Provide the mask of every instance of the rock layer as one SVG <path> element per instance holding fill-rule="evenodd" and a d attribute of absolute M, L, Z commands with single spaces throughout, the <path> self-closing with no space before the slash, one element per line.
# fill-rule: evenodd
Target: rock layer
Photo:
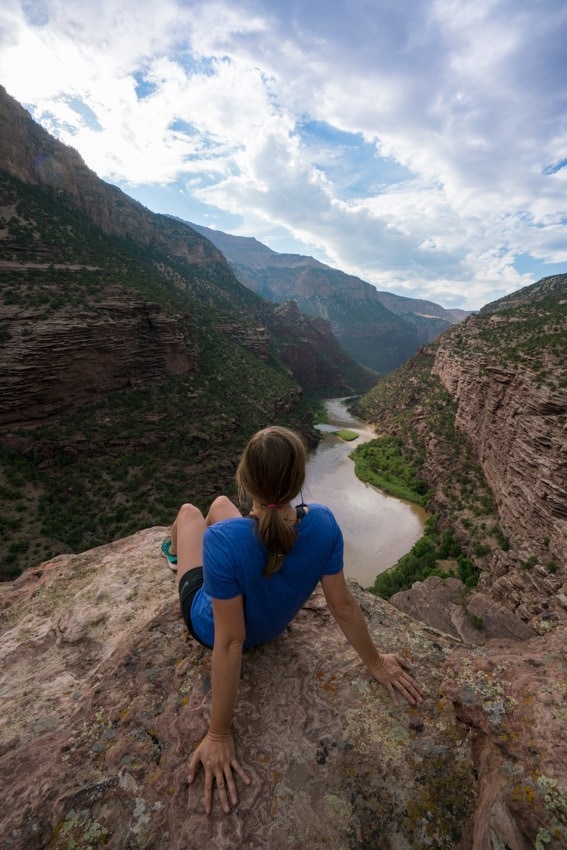
<path fill-rule="evenodd" d="M 437 576 L 431 576 L 420 582 L 415 582 L 410 590 L 398 592 L 391 597 L 390 602 L 398 608 L 416 619 L 420 620 L 469 644 L 484 645 L 489 639 L 506 637 L 522 640 L 533 636 L 533 630 L 503 605 L 496 602 L 484 593 L 478 592 L 467 593 L 461 581 L 455 578 L 442 579 Z"/>
<path fill-rule="evenodd" d="M 202 813 L 202 774 L 190 789 L 186 781 L 188 758 L 206 727 L 210 698 L 210 654 L 189 639 L 179 616 L 174 580 L 158 553 L 164 529 L 154 528 L 84 554 L 60 556 L 0 588 L 2 608 L 0 692 L 4 711 L 0 723 L 0 780 L 4 789 L 0 829 L 0 847 L 18 850 L 45 847 L 64 849 L 103 845 L 109 848 L 240 848 L 248 850 L 350 848 L 485 850 L 486 820 L 493 845 L 524 850 L 547 830 L 549 850 L 559 850 L 565 837 L 562 769 L 565 710 L 556 682 L 565 682 L 564 655 L 560 632 L 524 643 L 455 650 L 455 640 L 415 622 L 386 603 L 355 588 L 374 637 L 382 648 L 403 653 L 428 695 L 422 707 L 396 706 L 368 676 L 329 616 L 320 593 L 315 593 L 283 636 L 268 645 L 246 653 L 235 719 L 238 754 L 253 780 L 250 788 L 239 787 L 241 803 L 229 817 L 216 804 L 210 819 Z M 529 754 L 510 734 L 529 729 Z M 498 782 L 486 768 L 499 764 Z M 548 680 L 541 682 L 542 663 L 547 664 Z M 474 758 L 481 777 L 478 787 L 474 776 Z"/>
<path fill-rule="evenodd" d="M 45 420 L 98 398 L 112 391 L 155 381 L 168 374 L 183 374 L 195 371 L 198 364 L 197 349 L 187 317 L 172 318 L 164 315 L 159 305 L 132 299 L 109 301 L 98 304 L 96 310 L 44 316 L 40 309 L 5 305 L 0 308 L 0 323 L 9 340 L 0 350 L 0 426 L 17 426 Z"/>
<path fill-rule="evenodd" d="M 557 417 L 567 412 L 567 388 L 552 389 L 546 385 L 538 387 L 531 376 L 521 371 L 495 367 L 477 359 L 457 358 L 441 343 L 435 357 L 434 371 L 458 404 L 456 423 L 472 443 L 486 478 L 495 496 L 503 525 L 516 540 L 532 541 L 541 547 L 544 542 L 550 557 L 567 564 L 567 452 L 564 430 L 553 427 L 549 417 Z"/>
<path fill-rule="evenodd" d="M 521 368 L 509 369 L 497 366 L 478 355 L 456 357 L 449 336 L 440 341 L 435 357 L 433 371 L 457 403 L 456 424 L 470 441 L 496 502 L 500 523 L 511 543 L 512 551 L 495 551 L 490 556 L 483 574 L 483 582 L 491 597 L 512 610 L 525 621 L 533 623 L 539 629 L 545 626 L 545 618 L 564 619 L 566 615 L 565 599 L 567 572 L 567 445 L 564 422 L 567 409 L 567 388 L 560 385 L 564 380 L 558 370 L 555 383 L 550 379 L 542 385 L 535 381 L 533 373 Z M 465 325 L 473 341 L 475 337 L 474 320 L 469 319 Z"/>

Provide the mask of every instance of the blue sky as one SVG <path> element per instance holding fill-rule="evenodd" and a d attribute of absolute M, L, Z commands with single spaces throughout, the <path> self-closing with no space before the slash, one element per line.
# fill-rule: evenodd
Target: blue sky
<path fill-rule="evenodd" d="M 352 0 L 104 0 L 92 4 L 67 0 L 4 0 L 0 13 L 0 82 L 54 135 L 77 149 L 91 169 L 152 209 L 240 235 L 254 236 L 277 251 L 304 253 L 398 294 L 431 299 L 448 307 L 477 308 L 543 276 L 567 270 L 567 4 L 562 0 Z"/>

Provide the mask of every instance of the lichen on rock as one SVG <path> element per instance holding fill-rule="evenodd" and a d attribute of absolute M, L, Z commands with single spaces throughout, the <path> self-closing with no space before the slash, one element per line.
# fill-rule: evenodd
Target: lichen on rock
<path fill-rule="evenodd" d="M 240 804 L 227 817 L 216 802 L 210 818 L 202 810 L 202 773 L 192 787 L 187 784 L 187 764 L 193 748 L 206 729 L 210 702 L 211 654 L 189 638 L 179 614 L 174 580 L 158 554 L 164 529 L 155 528 L 77 556 L 61 556 L 0 587 L 2 607 L 0 694 L 4 708 L 0 726 L 0 781 L 5 789 L 0 824 L 0 847 L 5 848 L 177 848 L 310 848 L 411 850 L 485 847 L 473 837 L 480 803 L 487 804 L 475 776 L 475 711 L 484 717 L 482 733 L 497 748 L 517 711 L 518 692 L 508 690 L 512 662 L 505 656 L 488 669 L 491 649 L 460 646 L 449 636 L 427 627 L 353 585 L 377 643 L 384 649 L 404 653 L 427 695 L 422 707 L 394 706 L 385 692 L 368 675 L 329 615 L 320 592 L 315 593 L 280 639 L 245 653 L 234 726 L 239 757 L 253 780 L 248 788 L 239 784 Z M 549 761 L 534 779 L 517 752 L 507 759 L 514 768 L 506 810 L 522 836 L 550 835 L 549 848 L 559 847 L 553 832 L 561 827 L 561 781 Z M 501 686 L 507 711 L 499 726 L 493 713 L 483 714 L 486 693 L 494 702 Z M 533 820 L 525 820 L 529 806 L 521 781 L 542 804 Z M 460 690 L 473 682 L 472 704 L 459 703 Z M 560 712 L 561 703 L 547 690 L 549 713 Z M 537 736 L 537 715 L 530 705 L 531 736 Z M 455 656 L 466 676 L 453 678 Z M 551 783 L 541 790 L 536 779 L 546 775 Z M 537 644 L 530 641 L 531 660 L 538 658 Z M 525 843 L 508 843 L 511 850 L 523 850 Z M 447 683 L 448 697 L 439 690 L 444 677 Z M 557 640 L 556 632 L 537 641 Z M 497 835 L 501 822 L 491 818 Z"/>

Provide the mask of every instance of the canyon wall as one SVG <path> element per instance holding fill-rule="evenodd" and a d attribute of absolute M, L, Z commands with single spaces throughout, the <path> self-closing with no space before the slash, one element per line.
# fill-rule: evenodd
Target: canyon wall
<path fill-rule="evenodd" d="M 451 350 L 441 343 L 436 354 L 433 370 L 457 403 L 456 424 L 470 440 L 497 502 L 501 523 L 515 544 L 525 543 L 526 556 L 536 554 L 561 563 L 567 563 L 567 450 L 565 429 L 554 425 L 553 419 L 567 413 L 567 388 L 551 389 L 548 385 L 538 386 L 531 375 L 521 371 L 503 368 L 472 358 L 455 358 Z"/>
<path fill-rule="evenodd" d="M 54 315 L 45 315 L 41 308 L 0 305 L 0 324 L 5 342 L 0 347 L 0 427 L 9 426 L 15 427 L 44 422 L 55 416 L 97 399 L 113 391 L 157 381 L 167 375 L 192 373 L 198 368 L 198 353 L 188 317 L 171 317 L 164 314 L 159 305 L 125 297 L 119 301 L 103 301 L 93 310 L 63 310 Z"/>
<path fill-rule="evenodd" d="M 518 295 L 486 309 L 486 315 L 468 318 L 461 330 L 443 335 L 436 348 L 433 370 L 456 403 L 456 424 L 471 445 L 496 502 L 500 526 L 511 544 L 508 550 L 497 550 L 490 554 L 483 577 L 492 598 L 513 609 L 526 622 L 542 616 L 550 620 L 567 618 L 567 388 L 565 354 L 567 340 L 564 292 L 567 278 L 558 275 L 533 286 L 526 296 Z"/>
<path fill-rule="evenodd" d="M 454 534 L 462 548 L 461 562 L 444 563 L 442 554 L 434 567 L 446 575 L 458 573 L 469 585 L 457 592 L 432 580 L 424 564 L 422 585 L 400 587 L 391 600 L 405 611 L 450 630 L 454 635 L 470 634 L 470 619 L 484 630 L 478 640 L 490 637 L 489 624 L 502 606 L 524 622 L 513 626 L 517 636 L 524 634 L 523 623 L 541 634 L 567 618 L 567 275 L 557 275 L 542 280 L 492 304 L 444 333 L 435 343 L 424 348 L 362 398 L 355 411 L 376 425 L 378 433 L 398 436 L 404 461 L 415 468 L 429 489 L 428 510 L 437 517 L 437 534 Z M 476 592 L 468 593 L 478 576 Z M 471 616 L 463 618 L 463 604 Z"/>

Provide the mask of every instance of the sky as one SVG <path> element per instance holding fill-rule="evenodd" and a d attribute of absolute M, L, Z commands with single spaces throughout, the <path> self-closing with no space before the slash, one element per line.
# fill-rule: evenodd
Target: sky
<path fill-rule="evenodd" d="M 276 251 L 307 254 L 396 294 L 429 299 L 448 307 L 475 309 L 544 276 L 567 271 L 567 4 L 564 0 L 199 0 L 2 0 L 0 11 L 0 83 L 52 134 L 79 151 L 89 168 L 151 209 L 236 235 L 253 236 Z"/>

